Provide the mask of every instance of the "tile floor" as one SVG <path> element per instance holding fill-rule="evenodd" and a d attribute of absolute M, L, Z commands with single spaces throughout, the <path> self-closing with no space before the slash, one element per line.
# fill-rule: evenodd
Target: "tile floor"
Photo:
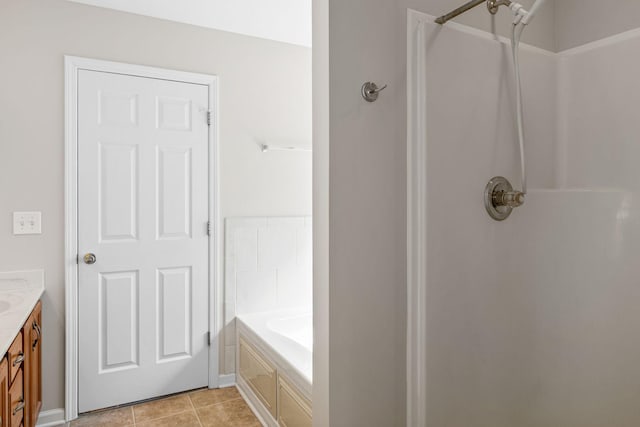
<path fill-rule="evenodd" d="M 205 389 L 193 391 L 139 404 L 94 412 L 81 416 L 76 420 L 70 423 L 70 427 L 117 427 L 126 426 L 151 427 L 260 427 L 261 425 L 235 387 L 212 390 Z"/>

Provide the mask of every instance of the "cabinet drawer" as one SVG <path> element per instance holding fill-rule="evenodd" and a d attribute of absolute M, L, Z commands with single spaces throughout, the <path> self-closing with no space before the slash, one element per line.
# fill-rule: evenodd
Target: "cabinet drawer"
<path fill-rule="evenodd" d="M 10 382 L 13 382 L 19 369 L 22 367 L 22 363 L 24 359 L 23 344 L 23 335 L 20 331 L 9 348 L 7 355 L 8 355 L 9 368 L 10 372 Z"/>
<path fill-rule="evenodd" d="M 311 406 L 301 394 L 281 376 L 278 377 L 278 422 L 281 427 L 312 427 L 312 415 Z"/>
<path fill-rule="evenodd" d="M 23 421 L 24 415 L 24 409 L 25 403 L 24 399 L 23 378 L 22 369 L 19 369 L 17 374 L 9 390 L 9 412 L 10 422 L 9 427 L 19 427 Z"/>
<path fill-rule="evenodd" d="M 243 378 L 250 386 L 258 397 L 275 419 L 276 417 L 276 406 L 277 384 L 276 369 L 259 354 L 255 349 L 242 339 L 240 339 L 239 358 L 240 370 L 240 374 Z"/>

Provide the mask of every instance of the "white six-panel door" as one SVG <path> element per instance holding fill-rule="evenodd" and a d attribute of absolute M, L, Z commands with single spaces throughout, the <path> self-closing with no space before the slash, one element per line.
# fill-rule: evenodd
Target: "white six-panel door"
<path fill-rule="evenodd" d="M 208 382 L 208 128 L 207 124 L 208 88 L 203 85 L 101 72 L 81 70 L 78 75 L 78 220 L 79 280 L 78 286 L 79 360 L 79 411 L 83 412 L 205 386 Z M 84 254 L 95 254 L 95 263 L 88 257 L 86 264 Z"/>

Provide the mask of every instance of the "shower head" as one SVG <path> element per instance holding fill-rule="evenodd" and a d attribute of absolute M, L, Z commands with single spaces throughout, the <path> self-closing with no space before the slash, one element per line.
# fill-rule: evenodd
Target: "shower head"
<path fill-rule="evenodd" d="M 544 0 L 536 0 L 536 1 L 531 8 L 527 14 L 523 17 L 522 21 L 521 21 L 523 25 L 527 25 L 533 18 L 542 4 L 546 1 Z"/>

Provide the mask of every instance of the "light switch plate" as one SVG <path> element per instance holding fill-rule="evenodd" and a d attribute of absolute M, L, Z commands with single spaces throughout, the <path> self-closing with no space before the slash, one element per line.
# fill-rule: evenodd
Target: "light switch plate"
<path fill-rule="evenodd" d="M 36 234 L 42 234 L 41 223 L 41 212 L 13 212 L 13 235 Z"/>

